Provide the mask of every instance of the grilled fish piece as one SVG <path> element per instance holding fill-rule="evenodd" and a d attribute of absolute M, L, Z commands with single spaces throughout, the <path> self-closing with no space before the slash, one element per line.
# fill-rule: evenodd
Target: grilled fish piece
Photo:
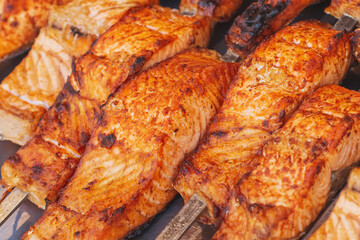
<path fill-rule="evenodd" d="M 210 22 L 209 18 L 183 16 L 174 10 L 157 6 L 146 8 L 137 8 L 132 10 L 119 22 L 97 39 L 89 52 L 76 60 L 73 65 L 73 72 L 69 80 L 52 106 L 43 116 L 32 139 L 13 156 L 6 161 L 2 168 L 2 175 L 4 182 L 10 186 L 15 186 L 25 192 L 30 192 L 29 198 L 40 207 L 45 207 L 45 199 L 52 201 L 56 198 L 58 191 L 65 185 L 75 169 L 100 113 L 100 106 L 106 102 L 108 95 L 114 92 L 127 79 L 133 76 L 141 70 L 171 56 L 184 49 L 195 46 L 206 46 L 208 42 L 210 29 Z"/>
<path fill-rule="evenodd" d="M 242 179 L 236 187 L 236 191 L 229 203 L 229 211 L 220 229 L 213 238 L 216 239 L 287 239 L 295 237 L 305 229 L 315 218 L 325 204 L 330 188 L 332 170 L 340 169 L 351 164 L 360 159 L 360 93 L 334 85 L 330 85 L 319 89 L 308 97 L 297 112 L 289 120 L 282 129 L 275 133 L 255 161 L 257 165 L 254 170 Z"/>
<path fill-rule="evenodd" d="M 323 239 L 333 240 L 341 239 L 346 240 L 359 239 L 360 233 L 360 168 L 354 168 L 349 177 L 347 186 L 345 188 L 341 193 L 332 212 L 329 217 L 315 233 L 310 238 L 310 240 Z"/>
<path fill-rule="evenodd" d="M 199 15 L 208 16 L 217 21 L 229 21 L 236 12 L 241 5 L 243 1 L 241 0 L 181 0 L 179 8 L 181 13 L 186 14 L 195 15 L 195 14 Z"/>
<path fill-rule="evenodd" d="M 4 0 L 0 2 L 0 61 L 12 54 L 14 54 L 30 46 L 37 35 L 39 30 L 46 25 L 47 22 L 48 12 L 53 6 L 66 4 L 72 0 L 43 0 L 41 1 L 37 0 Z"/>
<path fill-rule="evenodd" d="M 259 1 L 251 4 L 241 15 L 236 18 L 225 39 L 228 47 L 231 51 L 239 55 L 243 59 L 255 49 L 257 45 L 261 43 L 266 38 L 276 32 L 284 26 L 288 24 L 306 7 L 313 3 L 319 2 L 317 0 L 259 0 Z"/>
<path fill-rule="evenodd" d="M 202 49 L 193 49 L 181 53 L 144 72 L 120 89 L 107 103 L 103 109 L 103 115 L 92 135 L 84 154 L 74 175 L 64 190 L 59 201 L 49 207 L 44 216 L 29 231 L 24 239 L 31 239 L 44 237 L 58 239 L 74 239 L 78 237 L 82 239 L 118 239 L 124 237 L 132 230 L 149 220 L 169 203 L 177 193 L 171 186 L 183 157 L 195 148 L 211 119 L 220 107 L 227 89 L 239 66 L 237 63 L 226 63 L 221 61 L 219 55 L 214 51 Z"/>
<path fill-rule="evenodd" d="M 0 86 L 0 100 L 1 104 L 0 109 L 0 120 L 2 123 L 0 127 L 0 133 L 4 138 L 12 141 L 18 144 L 23 145 L 32 137 L 39 119 L 54 102 L 71 72 L 71 63 L 73 57 L 79 57 L 89 50 L 93 41 L 124 16 L 132 7 L 149 5 L 158 1 L 150 0 L 76 0 L 64 6 L 58 7 L 50 11 L 49 22 L 47 27 L 42 29 L 33 46 L 29 54 L 9 76 L 5 78 Z"/>
<path fill-rule="evenodd" d="M 300 105 L 304 98 L 311 92 L 321 86 L 333 83 L 339 83 L 345 74 L 350 64 L 350 52 L 349 35 L 329 28 L 325 25 L 317 21 L 303 21 L 283 29 L 264 42 L 242 63 L 237 76 L 232 85 L 220 110 L 209 127 L 197 150 L 184 161 L 174 185 L 186 202 L 196 193 L 207 205 L 207 217 L 201 220 L 207 223 L 214 223 L 217 219 L 221 220 L 221 216 L 231 195 L 232 190 L 239 179 L 253 168 L 255 163 L 253 160 L 264 145 L 270 138 L 272 133 L 280 128 Z"/>
<path fill-rule="evenodd" d="M 350 16 L 356 20 L 360 22 L 360 11 L 359 7 L 360 1 L 358 0 L 332 0 L 330 6 L 325 9 L 325 12 L 339 19 L 340 19 L 341 16 L 345 14 Z"/>

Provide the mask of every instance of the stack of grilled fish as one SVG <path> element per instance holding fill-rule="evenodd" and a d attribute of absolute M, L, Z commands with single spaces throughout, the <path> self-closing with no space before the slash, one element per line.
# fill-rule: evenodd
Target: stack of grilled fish
<path fill-rule="evenodd" d="M 181 1 L 179 11 L 156 5 L 157 1 L 105 0 L 74 0 L 62 6 L 52 8 L 34 44 L 27 57 L 0 85 L 0 133 L 6 138 L 24 146 L 4 163 L 1 169 L 2 180 L 9 188 L 16 187 L 29 194 L 29 199 L 42 208 L 47 207 L 44 214 L 22 239 L 116 239 L 123 238 L 151 219 L 173 199 L 178 191 L 186 202 L 195 193 L 207 204 L 208 210 L 200 219 L 204 222 L 221 226 L 214 239 L 247 239 L 292 238 L 298 236 L 316 217 L 324 205 L 330 188 L 331 172 L 352 164 L 360 159 L 360 94 L 332 84 L 339 84 L 350 67 L 352 46 L 350 42 L 356 43 L 356 35 L 330 29 L 331 26 L 315 21 L 303 21 L 278 31 L 313 1 L 262 1 L 252 5 L 236 19 L 226 39 L 232 52 L 244 59 L 241 64 L 224 62 L 218 53 L 206 49 L 214 21 L 228 21 L 241 5 L 241 1 Z M 349 213 L 346 209 L 347 198 L 357 194 L 345 193 L 340 196 L 338 215 L 330 219 L 338 219 Z M 332 225 L 327 223 L 312 237 L 317 238 L 335 234 Z M 21 44 L 22 48 L 33 41 L 39 28 L 33 27 L 34 36 Z M 356 181 L 350 180 L 350 190 L 356 192 Z M 356 169 L 352 176 L 358 176 Z"/>

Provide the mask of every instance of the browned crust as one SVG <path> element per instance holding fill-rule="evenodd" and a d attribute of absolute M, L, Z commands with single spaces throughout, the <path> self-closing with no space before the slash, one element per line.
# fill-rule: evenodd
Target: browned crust
<path fill-rule="evenodd" d="M 350 52 L 349 35 L 330 29 L 325 25 L 316 21 L 304 21 L 285 28 L 264 42 L 243 62 L 235 79 L 218 114 L 214 118 L 197 150 L 186 159 L 174 184 L 174 185 L 186 202 L 195 193 L 203 199 L 207 204 L 210 222 L 215 221 L 226 208 L 227 202 L 238 179 L 252 169 L 254 165 L 253 160 L 270 137 L 272 133 L 281 128 L 309 93 L 322 86 L 333 83 L 339 83 L 347 71 L 350 63 Z"/>
<path fill-rule="evenodd" d="M 357 20 L 358 21 L 360 21 L 360 11 L 359 7 L 360 1 L 356 0 L 331 0 L 331 2 L 330 6 L 325 9 L 325 12 L 339 19 L 344 14 L 348 15 Z"/>
<path fill-rule="evenodd" d="M 224 21 L 229 21 L 236 12 L 241 5 L 243 1 L 241 0 L 182 0 L 179 7 L 181 13 L 186 14 L 195 14 L 199 15 L 208 16 L 217 21 L 223 22 Z"/>
<path fill-rule="evenodd" d="M 237 72 L 239 64 L 222 62 L 219 55 L 214 51 L 203 49 L 192 49 L 181 53 L 157 65 L 126 83 L 111 97 L 103 108 L 102 119 L 94 130 L 85 152 L 73 177 L 62 193 L 58 203 L 54 204 L 31 230 L 28 236 L 51 237 L 55 239 L 70 239 L 77 235 L 82 238 L 105 239 L 117 239 L 121 238 L 153 217 L 169 203 L 177 193 L 172 187 L 172 182 L 185 155 L 195 148 L 211 119 L 220 107 L 229 84 Z"/>
<path fill-rule="evenodd" d="M 40 28 L 45 26 L 47 22 L 48 12 L 53 6 L 65 4 L 72 0 L 5 0 L 3 8 L 3 13 L 0 12 L 0 60 L 2 60 L 8 56 L 24 49 L 31 45 L 37 35 Z"/>
<path fill-rule="evenodd" d="M 239 16 L 236 18 L 225 39 L 229 49 L 244 59 L 250 53 L 255 49 L 258 44 L 271 35 L 276 32 L 289 23 L 306 7 L 312 3 L 319 1 L 317 0 L 264 0 L 260 0 L 252 4 Z"/>
<path fill-rule="evenodd" d="M 220 229 L 214 239 L 285 239 L 294 238 L 303 231 L 316 217 L 325 204 L 330 187 L 331 179 L 331 170 L 338 169 L 348 166 L 359 159 L 360 150 L 357 146 L 360 142 L 360 135 L 358 131 L 360 127 L 360 93 L 334 85 L 330 85 L 317 90 L 306 99 L 299 109 L 289 120 L 282 129 L 275 133 L 263 149 L 261 155 L 256 158 L 257 166 L 246 176 L 240 180 L 228 206 L 229 211 Z"/>
<path fill-rule="evenodd" d="M 46 162 L 46 157 L 57 159 L 49 169 L 55 173 L 69 177 L 74 172 L 72 168 L 63 168 L 68 160 L 56 155 L 56 147 L 60 146 L 63 151 L 71 158 L 75 166 L 84 150 L 92 131 L 98 120 L 101 106 L 106 103 L 108 96 L 118 88 L 127 80 L 143 69 L 152 65 L 159 61 L 172 55 L 181 50 L 199 45 L 205 47 L 209 39 L 210 23 L 209 18 L 183 16 L 171 9 L 158 6 L 154 6 L 146 8 L 134 8 L 119 22 L 112 27 L 93 43 L 92 48 L 84 55 L 74 61 L 72 75 L 52 106 L 42 117 L 35 133 L 36 138 L 32 139 L 29 143 L 19 150 L 17 154 L 24 153 L 21 161 L 28 162 L 26 152 L 37 151 L 37 145 L 42 146 L 50 143 L 56 146 L 38 154 L 37 163 Z M 1 171 L 12 173 L 5 175 L 4 180 L 9 186 L 16 186 L 36 197 L 43 202 L 45 197 L 51 200 L 56 198 L 59 189 L 66 184 L 66 177 L 49 181 L 48 186 L 40 188 L 36 182 L 28 182 L 27 173 L 23 168 L 16 169 L 16 166 L 5 164 Z M 46 179 L 47 172 L 45 170 L 40 179 Z M 16 182 L 12 180 L 14 175 L 20 179 Z"/>

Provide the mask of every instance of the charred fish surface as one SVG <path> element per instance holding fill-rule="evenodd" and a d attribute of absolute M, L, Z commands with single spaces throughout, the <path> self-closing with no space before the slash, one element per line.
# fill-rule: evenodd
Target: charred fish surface
<path fill-rule="evenodd" d="M 256 164 L 255 158 L 260 152 L 262 148 L 271 137 L 272 133 L 281 128 L 309 93 L 322 86 L 340 82 L 344 76 L 350 64 L 350 49 L 349 36 L 345 33 L 330 29 L 326 26 L 316 21 L 303 21 L 283 29 L 261 44 L 242 64 L 237 75 L 228 92 L 223 105 L 219 112 L 214 118 L 198 147 L 184 162 L 176 179 L 174 185 L 186 202 L 195 192 L 207 205 L 208 215 L 201 220 L 205 222 L 214 223 L 217 219 L 221 220 L 221 216 L 224 211 L 233 190 L 238 180 L 252 170 Z"/>
<path fill-rule="evenodd" d="M 151 68 L 124 85 L 111 97 L 103 108 L 103 114 L 87 145 L 85 152 L 73 177 L 62 193 L 58 202 L 51 205 L 35 225 L 24 235 L 24 239 L 50 238 L 57 239 L 117 239 L 125 237 L 128 233 L 146 222 L 166 206 L 177 194 L 171 185 L 185 156 L 195 148 L 209 123 L 220 107 L 227 89 L 238 69 L 239 64 L 222 62 L 219 55 L 214 51 L 196 48 L 181 53 Z"/>
<path fill-rule="evenodd" d="M 2 176 L 5 183 L 11 187 L 15 186 L 25 192 L 29 192 L 29 199 L 41 207 L 45 207 L 45 199 L 54 201 L 60 189 L 64 186 L 75 171 L 79 159 L 82 154 L 100 115 L 100 106 L 105 104 L 109 95 L 114 92 L 127 80 L 142 70 L 147 68 L 162 60 L 167 58 L 184 49 L 196 46 L 206 46 L 208 42 L 210 29 L 210 22 L 208 18 L 182 16 L 177 11 L 156 6 L 145 8 L 134 8 L 119 22 L 113 26 L 94 42 L 91 49 L 84 55 L 74 61 L 70 78 L 61 91 L 52 107 L 44 114 L 38 126 L 33 138 L 29 141 L 16 153 L 14 158 L 9 158 L 2 167 Z M 111 141 L 103 141 L 106 146 Z"/>
<path fill-rule="evenodd" d="M 47 23 L 48 11 L 55 6 L 66 4 L 72 0 L 45 0 L 41 1 L 37 0 L 4 0 L 0 2 L 0 61 L 1 61 L 13 54 L 14 54 L 29 47 L 36 37 L 41 27 L 45 27 Z"/>
<path fill-rule="evenodd" d="M 309 5 L 318 1 L 318 0 L 260 0 L 252 4 L 239 16 L 236 18 L 234 23 L 226 36 L 226 42 L 229 49 L 233 52 L 237 54 L 243 59 L 255 49 L 257 45 L 261 43 L 263 40 L 279 30 L 284 26 L 291 22 L 303 9 Z"/>
<path fill-rule="evenodd" d="M 124 16 L 133 7 L 145 6 L 158 1 L 152 0 L 75 0 L 65 5 L 53 8 L 49 14 L 48 26 L 40 31 L 30 52 L 8 77 L 3 80 L 0 86 L 0 133 L 6 139 L 14 142 L 20 145 L 24 145 L 33 135 L 40 118 L 54 102 L 71 73 L 71 64 L 73 58 L 79 57 L 89 50 L 93 41 Z"/>
<path fill-rule="evenodd" d="M 330 85 L 318 89 L 306 99 L 300 108 L 278 132 L 274 133 L 271 139 L 263 149 L 261 154 L 256 158 L 256 166 L 253 171 L 242 178 L 236 187 L 235 193 L 229 202 L 227 216 L 213 239 L 287 239 L 297 237 L 314 220 L 324 206 L 331 186 L 331 171 L 337 170 L 350 165 L 360 159 L 360 93 L 334 85 Z"/>

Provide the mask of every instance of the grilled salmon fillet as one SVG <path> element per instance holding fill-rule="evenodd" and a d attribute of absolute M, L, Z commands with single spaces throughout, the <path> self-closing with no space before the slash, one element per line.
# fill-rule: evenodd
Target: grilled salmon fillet
<path fill-rule="evenodd" d="M 186 202 L 195 192 L 207 205 L 207 219 L 201 219 L 205 222 L 214 223 L 217 219 L 221 220 L 221 214 L 224 210 L 237 181 L 254 167 L 254 159 L 264 145 L 270 138 L 273 132 L 279 129 L 299 106 L 305 97 L 315 89 L 324 85 L 340 82 L 349 67 L 350 59 L 349 35 L 329 28 L 317 21 L 303 21 L 283 29 L 264 42 L 242 63 L 237 76 L 228 92 L 223 105 L 209 127 L 198 148 L 184 161 L 174 185 Z"/>
<path fill-rule="evenodd" d="M 325 9 L 325 12 L 339 19 L 344 14 L 348 15 L 357 20 L 358 21 L 360 21 L 360 11 L 359 7 L 360 1 L 358 0 L 332 0 L 330 6 Z"/>
<path fill-rule="evenodd" d="M 62 193 L 59 201 L 48 208 L 42 218 L 25 235 L 24 239 L 39 239 L 43 237 L 57 239 L 117 239 L 125 237 L 129 232 L 149 220 L 169 203 L 176 194 L 172 184 L 184 156 L 194 149 L 211 119 L 220 107 L 227 89 L 239 66 L 237 63 L 226 63 L 221 61 L 218 54 L 214 51 L 197 48 L 183 52 L 143 73 L 119 89 L 104 106 L 102 116 L 87 145 L 85 152 L 73 177 Z"/>
<path fill-rule="evenodd" d="M 0 3 L 0 61 L 8 56 L 28 47 L 31 45 L 38 33 L 39 29 L 45 26 L 47 22 L 48 12 L 53 6 L 66 4 L 72 0 L 2 0 Z"/>
<path fill-rule="evenodd" d="M 54 8 L 50 13 L 48 25 L 46 28 L 42 29 L 33 46 L 30 52 L 27 56 L 8 77 L 4 79 L 0 86 L 0 120 L 2 123 L 0 127 L 0 133 L 5 139 L 10 140 L 18 144 L 23 145 L 32 137 L 39 119 L 54 102 L 71 72 L 71 62 L 74 57 L 79 57 L 89 50 L 93 41 L 118 21 L 133 7 L 149 5 L 158 1 L 150 0 L 76 0 L 64 6 Z"/>
<path fill-rule="evenodd" d="M 354 168 L 349 177 L 347 186 L 342 191 L 338 199 L 332 212 L 328 218 L 316 232 L 310 238 L 310 240 L 324 239 L 331 240 L 335 240 L 339 239 L 346 240 L 354 240 L 360 238 L 360 168 Z"/>
<path fill-rule="evenodd" d="M 253 3 L 240 15 L 236 18 L 225 39 L 228 47 L 231 51 L 239 55 L 243 60 L 255 49 L 257 45 L 261 43 L 266 38 L 276 32 L 289 23 L 306 7 L 311 4 L 319 1 L 317 0 L 260 0 L 257 2 Z"/>
<path fill-rule="evenodd" d="M 216 234 L 213 239 L 288 239 L 298 236 L 316 217 L 325 204 L 331 183 L 331 171 L 343 168 L 360 159 L 360 93 L 335 85 L 331 85 L 319 89 L 307 98 L 299 109 L 280 130 L 275 133 L 263 149 L 261 154 L 255 159 L 256 165 L 255 169 L 240 180 L 228 206 L 229 211 L 220 229 Z"/>
<path fill-rule="evenodd" d="M 133 9 L 125 17 L 96 40 L 89 52 L 75 61 L 69 81 L 64 87 L 53 105 L 43 116 L 32 139 L 26 144 L 13 156 L 6 161 L 2 168 L 2 175 L 4 182 L 10 186 L 15 186 L 30 194 L 30 199 L 40 207 L 45 207 L 45 199 L 54 201 L 58 192 L 67 182 L 75 170 L 76 166 L 100 114 L 100 106 L 106 102 L 108 95 L 116 91 L 119 86 L 128 78 L 158 62 L 167 58 L 184 49 L 195 46 L 206 46 L 208 42 L 210 29 L 210 20 L 205 17 L 192 17 L 180 15 L 177 11 L 157 6 Z"/>
<path fill-rule="evenodd" d="M 196 15 L 194 14 L 206 16 L 212 17 L 211 18 L 216 21 L 229 21 L 234 15 L 243 2 L 242 0 L 181 0 L 179 8 L 181 13 L 185 14 Z"/>

